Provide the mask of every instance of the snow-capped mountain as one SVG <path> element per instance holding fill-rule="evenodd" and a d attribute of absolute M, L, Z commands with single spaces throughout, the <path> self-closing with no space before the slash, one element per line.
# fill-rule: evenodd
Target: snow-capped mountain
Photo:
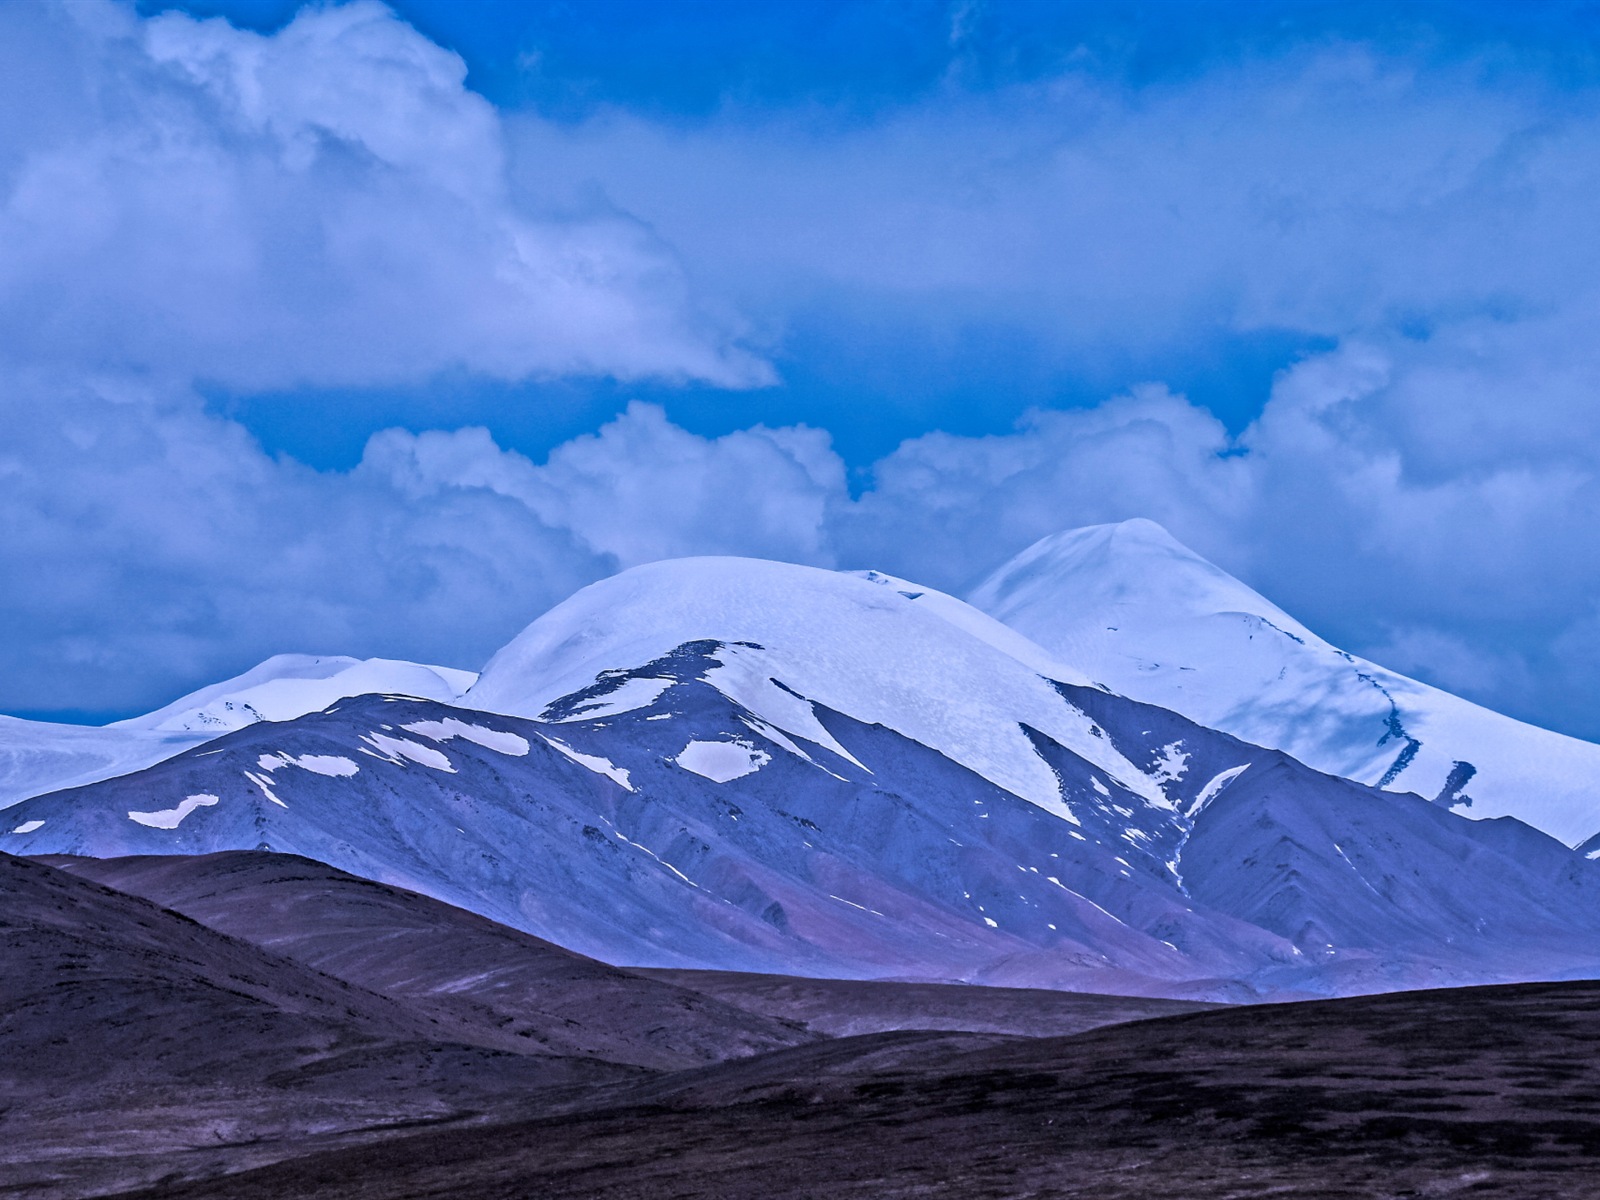
<path fill-rule="evenodd" d="M 243 674 L 193 692 L 152 713 L 97 728 L 0 717 L 0 809 L 29 796 L 85 784 L 137 771 L 227 732 L 260 721 L 283 721 L 321 710 L 341 698 L 371 693 L 398 694 L 444 701 L 456 700 L 476 679 L 475 673 L 396 660 L 286 654 L 274 656 Z"/>
<path fill-rule="evenodd" d="M 950 597 L 879 575 L 858 576 L 751 560 L 705 559 L 652 564 L 589 587 L 538 620 L 500 653 L 458 704 L 362 695 L 286 724 L 255 723 L 137 774 L 26 801 L 7 814 L 0 848 L 13 853 L 168 854 L 266 846 L 441 898 L 607 962 L 850 976 L 932 978 L 1198 996 L 1357 991 L 1431 983 L 1600 974 L 1600 867 L 1516 822 L 1468 822 L 1413 796 L 1385 794 L 1083 682 L 1021 636 Z"/>
<path fill-rule="evenodd" d="M 971 603 L 1113 691 L 1175 711 L 1256 745 L 1279 748 L 1314 768 L 1397 792 L 1411 791 L 1473 819 L 1511 815 L 1573 846 L 1600 832 L 1600 746 L 1514 720 L 1339 650 L 1239 581 L 1182 546 L 1153 521 L 1136 520 L 1069 531 L 1044 539 L 1003 565 L 971 594 Z"/>

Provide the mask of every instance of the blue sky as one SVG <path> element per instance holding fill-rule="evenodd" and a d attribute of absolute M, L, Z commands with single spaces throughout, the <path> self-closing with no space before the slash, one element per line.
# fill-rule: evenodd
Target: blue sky
<path fill-rule="evenodd" d="M 448 3 L 417 0 L 392 6 L 416 29 L 464 57 L 468 85 L 507 112 L 531 113 L 574 128 L 619 108 L 679 129 L 800 114 L 826 129 L 864 129 L 930 97 L 980 105 L 1000 93 L 1071 74 L 1099 81 L 1130 103 L 1144 90 L 1200 79 L 1221 66 L 1339 41 L 1375 46 L 1411 63 L 1480 65 L 1580 86 L 1600 77 L 1598 4 L 1419 3 L 1407 6 L 1342 2 L 954 3 L 942 0 L 755 5 L 730 2 Z M 1092 405 L 1133 381 L 1160 379 L 1221 417 L 1235 432 L 1259 414 L 1276 371 L 1333 342 L 1324 329 L 1230 328 L 1223 314 L 1150 334 L 1099 338 L 1062 361 L 1030 331 L 982 309 L 931 325 L 924 312 L 861 314 L 827 297 L 771 315 L 785 331 L 769 352 L 781 371 L 781 384 L 731 402 L 719 388 L 616 386 L 609 380 L 524 381 L 513 387 L 465 378 L 329 399 L 319 391 L 216 396 L 219 407 L 244 421 L 270 447 L 321 467 L 344 468 L 358 460 L 367 435 L 384 424 L 482 423 L 507 446 L 540 455 L 645 394 L 689 429 L 716 436 L 749 421 L 822 423 L 858 475 L 906 438 L 934 429 L 971 434 L 1005 432 L 1032 406 Z M 174 9 L 272 33 L 294 18 L 299 2 L 204 0 L 199 3 L 141 5 L 147 13 Z"/>
<path fill-rule="evenodd" d="M 1 711 L 89 718 L 135 712 L 282 650 L 391 655 L 473 667 L 550 602 L 616 568 L 676 553 L 748 553 L 842 567 L 878 566 L 959 592 L 1040 535 L 1087 523 L 1148 515 L 1340 644 L 1519 716 L 1600 737 L 1600 407 L 1600 232 L 1591 215 L 1600 177 L 1600 5 L 1280 3 L 634 3 L 166 4 L 44 0 L 0 8 L 0 398 L 10 436 L 0 450 Z"/>

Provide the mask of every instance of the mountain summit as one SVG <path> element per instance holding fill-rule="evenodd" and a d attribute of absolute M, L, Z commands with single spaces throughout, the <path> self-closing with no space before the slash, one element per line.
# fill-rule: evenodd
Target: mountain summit
<path fill-rule="evenodd" d="M 1575 846 L 1600 831 L 1600 746 L 1528 725 L 1354 656 L 1328 643 L 1259 594 L 1178 542 L 1157 523 L 1140 519 L 1074 530 L 1044 538 L 1002 566 L 972 592 L 970 602 L 1118 694 L 1161 706 L 1256 745 L 1278 748 L 1316 769 L 1393 791 L 1413 791 L 1470 818 L 1513 816 Z"/>

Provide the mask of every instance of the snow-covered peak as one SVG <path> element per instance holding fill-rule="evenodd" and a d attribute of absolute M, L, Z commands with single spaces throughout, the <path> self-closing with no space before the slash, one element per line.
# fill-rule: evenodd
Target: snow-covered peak
<path fill-rule="evenodd" d="M 812 716 L 809 701 L 908 736 L 1040 806 L 1069 816 L 1053 769 L 1040 757 L 1022 726 L 1026 724 L 1084 757 L 1155 804 L 1167 803 L 1159 788 L 1096 733 L 1094 724 L 1043 677 L 1050 655 L 954 598 L 884 576 L 860 576 L 783 563 L 737 558 L 691 558 L 642 565 L 587 587 L 540 618 L 493 658 L 462 703 L 508 715 L 538 717 L 552 701 L 590 686 L 604 672 L 631 672 L 691 642 L 719 642 L 718 666 L 706 674 L 712 684 L 778 729 L 816 742 L 824 736 Z"/>
<path fill-rule="evenodd" d="M 1117 693 L 1164 707 L 1255 744 L 1282 749 L 1315 768 L 1398 791 L 1413 791 L 1471 817 L 1514 816 L 1574 845 L 1600 830 L 1600 746 L 1527 725 L 1368 662 L 1332 646 L 1257 593 L 1176 541 L 1155 522 L 1137 520 L 1064 532 L 1036 543 L 997 570 L 969 597 L 976 606 Z"/>
<path fill-rule="evenodd" d="M 1102 618 L 1115 627 L 1120 615 L 1142 624 L 1177 621 L 1232 613 L 1252 615 L 1309 642 L 1321 640 L 1266 598 L 1181 544 L 1160 524 L 1142 517 L 1116 523 L 1090 526 L 1048 536 L 1016 555 L 975 589 L 970 600 L 979 609 L 1017 628 L 1009 614 L 1062 604 L 1063 585 L 1073 588 L 1071 606 L 1076 613 Z M 1060 643 L 1058 636 L 1042 643 L 1049 649 Z"/>
<path fill-rule="evenodd" d="M 108 728 L 217 734 L 262 721 L 285 721 L 318 711 L 341 699 L 364 694 L 397 694 L 444 702 L 455 701 L 477 678 L 472 672 L 398 660 L 283 654 L 271 657 L 245 673 L 195 691 L 154 712 L 115 723 Z"/>

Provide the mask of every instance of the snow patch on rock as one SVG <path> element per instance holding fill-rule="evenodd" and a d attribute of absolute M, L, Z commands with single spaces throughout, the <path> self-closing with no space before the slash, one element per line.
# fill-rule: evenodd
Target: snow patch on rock
<path fill-rule="evenodd" d="M 628 791 L 634 791 L 628 770 L 618 766 L 602 756 L 587 754 L 576 750 L 557 739 L 541 734 L 540 736 L 553 748 L 571 760 L 598 774 L 606 776 Z"/>
<path fill-rule="evenodd" d="M 692 740 L 674 759 L 680 767 L 717 783 L 724 783 L 753 773 L 770 761 L 770 756 L 765 752 L 740 742 L 728 742 Z"/>
<path fill-rule="evenodd" d="M 373 730 L 362 738 L 383 758 L 392 763 L 398 763 L 403 759 L 444 772 L 455 773 L 455 768 L 447 756 L 438 750 L 406 738 L 395 738 Z"/>
<path fill-rule="evenodd" d="M 1188 753 L 1182 749 L 1182 741 L 1178 740 L 1161 747 L 1153 766 L 1153 776 L 1159 784 L 1180 781 L 1187 770 Z"/>
<path fill-rule="evenodd" d="M 440 742 L 458 738 L 508 756 L 524 757 L 530 752 L 530 744 L 526 739 L 514 733 L 493 729 L 451 718 L 440 721 L 421 721 L 401 726 L 405 731 Z"/>
<path fill-rule="evenodd" d="M 1201 811 L 1232 782 L 1248 769 L 1248 763 L 1222 771 L 1207 783 L 1188 808 L 1186 815 L 1192 818 Z"/>
<path fill-rule="evenodd" d="M 328 777 L 351 777 L 359 771 L 358 765 L 347 757 L 336 755 L 316 755 L 310 754 L 297 756 L 284 752 L 273 754 L 262 754 L 257 760 L 259 768 L 269 775 L 284 766 L 294 766 L 312 773 Z"/>
<path fill-rule="evenodd" d="M 272 787 L 271 776 L 249 771 L 244 771 L 245 777 L 261 791 L 266 799 L 281 807 L 289 807 L 275 793 Z"/>
<path fill-rule="evenodd" d="M 146 827 L 168 830 L 174 830 L 193 812 L 202 807 L 216 806 L 219 802 L 219 797 L 212 794 L 197 794 L 186 797 L 176 808 L 151 812 L 133 811 L 128 812 L 129 819 Z"/>
<path fill-rule="evenodd" d="M 589 720 L 613 716 L 650 706 L 675 683 L 674 679 L 653 677 L 628 677 L 612 690 L 554 719 L 559 722 Z"/>

